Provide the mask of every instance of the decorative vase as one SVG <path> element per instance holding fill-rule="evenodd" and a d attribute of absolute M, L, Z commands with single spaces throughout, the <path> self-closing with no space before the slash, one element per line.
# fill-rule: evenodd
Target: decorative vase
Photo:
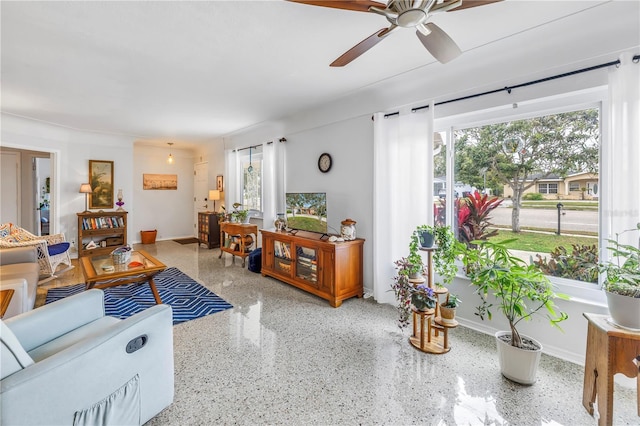
<path fill-rule="evenodd" d="M 119 200 L 115 203 L 118 207 L 119 208 L 115 211 L 123 211 L 125 210 L 121 207 L 125 204 L 122 200 L 123 198 L 123 194 L 122 189 L 119 189 L 117 195 L 117 199 Z"/>
<path fill-rule="evenodd" d="M 636 330 L 640 330 L 640 298 L 636 298 L 627 296 L 623 296 L 616 293 L 605 291 L 609 310 L 612 320 L 615 324 L 625 328 Z"/>
<path fill-rule="evenodd" d="M 500 369 L 503 376 L 511 380 L 521 384 L 530 385 L 535 383 L 537 372 L 542 350 L 542 345 L 533 338 L 520 334 L 521 339 L 531 341 L 538 348 L 534 350 L 523 349 L 512 346 L 507 342 L 504 341 L 499 337 L 512 335 L 510 331 L 500 331 L 495 333 Z"/>
<path fill-rule="evenodd" d="M 341 236 L 345 241 L 354 240 L 356 239 L 356 226 L 355 228 L 356 222 L 353 220 L 348 218 L 341 222 Z"/>
<path fill-rule="evenodd" d="M 286 230 L 287 223 L 285 217 L 284 213 L 278 213 L 275 221 L 274 224 L 276 232 L 282 232 L 282 231 Z"/>

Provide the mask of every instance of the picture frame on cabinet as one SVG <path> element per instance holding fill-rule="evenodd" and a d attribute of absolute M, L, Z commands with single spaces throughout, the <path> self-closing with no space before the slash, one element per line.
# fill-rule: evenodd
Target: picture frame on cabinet
<path fill-rule="evenodd" d="M 89 209 L 110 209 L 114 207 L 114 187 L 113 183 L 114 175 L 114 161 L 93 160 L 89 160 L 89 181 L 91 185 L 92 192 L 89 196 Z"/>

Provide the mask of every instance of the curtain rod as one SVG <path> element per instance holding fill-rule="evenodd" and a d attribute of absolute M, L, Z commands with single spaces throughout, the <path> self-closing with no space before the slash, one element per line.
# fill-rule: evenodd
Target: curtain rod
<path fill-rule="evenodd" d="M 505 91 L 510 94 L 513 89 L 524 87 L 541 83 L 582 73 L 620 64 L 620 59 L 617 60 L 564 73 L 515 85 L 516 86 L 508 86 L 501 88 L 470 95 L 449 100 L 438 102 L 434 104 L 436 106 L 474 98 Z M 415 112 L 420 110 L 429 108 L 429 105 L 416 107 L 411 109 L 411 112 Z M 638 63 L 640 60 L 640 55 L 636 55 L 632 57 L 634 63 Z M 400 115 L 398 111 L 393 113 L 385 114 L 384 118 L 396 115 Z"/>
<path fill-rule="evenodd" d="M 260 144 L 258 145 L 250 146 L 242 148 L 238 148 L 231 151 L 233 152 L 240 151 L 250 149 L 255 149 L 265 144 Z M 287 141 L 286 138 L 282 137 L 278 141 L 282 143 Z M 266 145 L 270 145 L 274 143 L 274 141 L 269 141 L 265 143 Z"/>
<path fill-rule="evenodd" d="M 256 145 L 240 148 L 238 148 L 233 150 L 234 152 L 238 152 L 244 150 L 251 149 L 255 149 L 262 146 L 262 144 L 258 144 L 260 145 Z"/>

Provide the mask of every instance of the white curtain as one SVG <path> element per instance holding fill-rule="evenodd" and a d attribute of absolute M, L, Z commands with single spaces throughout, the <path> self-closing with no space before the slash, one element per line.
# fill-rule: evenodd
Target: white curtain
<path fill-rule="evenodd" d="M 376 113 L 374 119 L 374 181 L 373 250 L 373 296 L 379 303 L 395 303 L 393 292 L 389 291 L 395 272 L 393 261 L 408 256 L 410 237 L 417 225 L 429 223 L 432 212 L 432 185 L 433 167 L 432 163 L 433 143 L 433 105 L 425 112 L 408 113 L 386 118 L 383 113 Z"/>
<path fill-rule="evenodd" d="M 633 53 L 623 53 L 620 58 L 621 63 L 619 67 L 611 67 L 609 74 L 609 121 L 610 125 L 608 142 L 603 148 L 603 154 L 602 165 L 609 165 L 609 169 L 604 171 L 607 177 L 606 191 L 601 191 L 604 203 L 605 230 L 610 238 L 625 230 L 635 228 L 640 219 L 640 64 L 632 62 Z M 638 233 L 625 233 L 621 238 L 621 242 L 638 246 Z"/>
<path fill-rule="evenodd" d="M 225 150 L 225 173 L 226 181 L 224 184 L 224 194 L 225 192 L 224 200 L 227 213 L 231 212 L 233 204 L 242 202 L 242 197 L 240 185 L 241 185 L 241 180 L 239 174 L 240 170 L 239 155 L 237 151 L 229 149 L 230 150 Z"/>
<path fill-rule="evenodd" d="M 263 227 L 267 229 L 272 229 L 277 213 L 284 213 L 284 180 L 285 174 L 284 159 L 286 146 L 276 138 L 273 142 L 263 144 Z"/>

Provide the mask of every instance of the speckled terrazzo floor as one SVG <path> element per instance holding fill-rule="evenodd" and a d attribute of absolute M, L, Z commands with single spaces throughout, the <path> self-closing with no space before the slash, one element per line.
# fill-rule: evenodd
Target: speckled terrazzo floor
<path fill-rule="evenodd" d="M 147 425 L 216 425 L 220 424 L 355 425 L 387 424 L 392 425 L 596 425 L 581 404 L 584 367 L 543 355 L 536 385 L 522 387 L 500 376 L 493 337 L 460 327 L 450 333 L 451 351 L 443 356 L 420 353 L 408 343 L 408 331 L 401 333 L 396 325 L 396 312 L 393 306 L 380 305 L 369 299 L 350 299 L 337 309 L 331 308 L 327 302 L 288 285 L 243 269 L 239 258 L 234 264 L 228 254 L 218 260 L 219 250 L 164 241 L 151 245 L 140 246 L 170 266 L 176 266 L 234 305 L 233 309 L 174 326 L 175 368 L 175 402 Z M 638 425 L 635 390 L 616 385 L 614 411 L 616 425 Z M 82 282 L 80 267 L 39 288 L 37 305 L 42 304 L 48 287 Z"/>

